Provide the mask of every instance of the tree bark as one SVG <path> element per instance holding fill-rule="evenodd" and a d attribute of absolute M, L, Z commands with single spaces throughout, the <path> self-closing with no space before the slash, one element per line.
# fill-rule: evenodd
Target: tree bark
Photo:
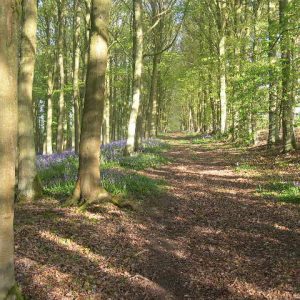
<path fill-rule="evenodd" d="M 22 2 L 22 28 L 21 49 L 21 53 L 19 69 L 18 90 L 18 104 L 19 108 L 18 131 L 18 197 L 17 195 L 18 201 L 32 201 L 41 195 L 41 187 L 37 176 L 36 163 L 36 157 L 34 137 L 34 126 L 32 93 L 34 73 L 36 49 L 37 12 L 37 5 L 36 0 L 28 0 Z"/>
<path fill-rule="evenodd" d="M 128 128 L 127 140 L 125 152 L 126 155 L 131 155 L 135 150 L 135 146 L 136 137 L 135 139 L 136 131 L 137 121 L 139 110 L 141 94 L 141 82 L 143 63 L 143 40 L 142 17 L 142 0 L 133 0 L 134 12 L 134 45 L 134 67 L 133 90 L 133 99 L 130 117 Z"/>
<path fill-rule="evenodd" d="M 52 140 L 52 133 L 53 113 L 53 105 L 52 100 L 54 88 L 54 80 L 56 69 L 56 60 L 53 67 L 53 61 L 51 45 L 51 29 L 50 31 L 51 24 L 51 20 L 48 15 L 47 17 L 46 33 L 47 35 L 47 46 L 48 60 L 49 58 L 47 69 L 48 67 L 47 90 L 47 101 L 46 130 L 45 149 L 45 153 L 49 155 L 53 153 Z"/>
<path fill-rule="evenodd" d="M 59 102 L 59 114 L 58 118 L 57 139 L 57 152 L 59 153 L 63 152 L 64 140 L 64 129 L 65 109 L 64 90 L 65 82 L 64 59 L 64 29 L 63 31 L 64 22 L 65 0 L 57 0 L 58 14 L 58 18 L 59 22 L 58 27 L 58 63 L 60 79 L 59 80 L 60 87 Z"/>
<path fill-rule="evenodd" d="M 150 104 L 149 121 L 149 136 L 152 136 L 150 137 L 156 136 L 157 115 L 157 95 L 158 75 L 158 67 L 160 59 L 158 55 L 154 55 L 153 57 L 152 68 L 151 82 L 150 95 L 149 106 Z"/>
<path fill-rule="evenodd" d="M 78 0 L 74 1 L 74 9 L 75 13 L 74 20 L 74 35 L 73 40 L 74 44 L 73 46 L 74 50 L 73 73 L 73 94 L 74 116 L 74 125 L 75 145 L 75 151 L 78 155 L 79 151 L 80 131 L 80 101 L 79 78 L 80 56 L 80 46 L 79 42 L 80 36 L 80 21 L 81 9 L 80 4 Z"/>
<path fill-rule="evenodd" d="M 224 35 L 221 39 L 220 46 L 220 65 L 221 63 L 220 70 L 220 95 L 221 115 L 221 132 L 223 135 L 226 131 L 227 119 L 227 103 L 226 82 L 226 62 L 224 62 L 225 58 L 225 37 Z"/>
<path fill-rule="evenodd" d="M 276 114 L 276 102 L 275 93 L 276 87 L 275 89 L 274 70 L 274 64 L 276 61 L 276 51 L 274 48 L 274 37 L 273 30 L 274 22 L 273 17 L 274 19 L 275 4 L 272 0 L 268 0 L 268 24 L 269 46 L 268 52 L 269 74 L 269 122 L 268 143 L 268 147 L 272 147 L 275 142 Z"/>
<path fill-rule="evenodd" d="M 15 299 L 14 293 L 15 289 L 14 264 L 14 245 L 13 230 L 14 208 L 15 168 L 17 141 L 17 82 L 18 68 L 17 50 L 18 46 L 17 39 L 18 22 L 16 1 L 10 0 L 2 0 L 0 8 L 0 81 L 0 117 L 1 121 L 0 126 L 0 179 L 0 273 L 0 299 Z"/>
<path fill-rule="evenodd" d="M 291 90 L 291 62 L 290 35 L 288 29 L 288 21 L 287 10 L 290 0 L 279 0 L 279 16 L 280 30 L 282 34 L 281 43 L 280 42 L 281 50 L 282 72 L 282 123 L 283 145 L 283 151 L 287 152 L 294 149 L 293 144 L 293 104 L 294 104 L 292 91 Z"/>
<path fill-rule="evenodd" d="M 47 92 L 47 116 L 46 135 L 46 154 L 48 154 L 48 155 L 53 153 L 52 142 L 52 131 L 53 113 L 53 109 L 52 98 L 54 86 L 54 82 L 55 66 L 54 68 L 50 66 L 49 66 L 47 83 L 48 87 Z"/>
<path fill-rule="evenodd" d="M 226 15 L 225 17 L 226 4 L 224 0 L 223 2 L 219 4 L 219 19 L 220 17 L 219 24 L 219 32 L 220 36 L 219 49 L 220 74 L 220 103 L 221 117 L 220 124 L 221 134 L 222 134 L 226 133 L 227 129 L 227 95 L 226 72 L 226 34 L 225 30 L 226 24 Z"/>
<path fill-rule="evenodd" d="M 110 85 L 110 76 L 106 76 L 106 88 L 105 99 L 104 118 L 102 127 L 103 129 L 103 134 L 102 132 L 103 140 L 103 144 L 108 144 L 110 141 L 110 98 L 111 98 L 110 94 L 111 90 Z M 109 57 L 107 64 L 107 70 L 110 71 L 110 59 Z"/>
<path fill-rule="evenodd" d="M 111 0 L 93 0 L 91 12 L 91 33 L 89 53 L 89 59 L 87 72 L 86 91 L 82 122 L 82 126 L 80 144 L 78 178 L 73 196 L 67 204 L 82 206 L 109 197 L 108 193 L 101 187 L 100 170 L 100 142 L 101 128 L 103 121 L 103 113 L 105 97 L 105 75 L 107 66 L 108 48 L 108 23 Z"/>

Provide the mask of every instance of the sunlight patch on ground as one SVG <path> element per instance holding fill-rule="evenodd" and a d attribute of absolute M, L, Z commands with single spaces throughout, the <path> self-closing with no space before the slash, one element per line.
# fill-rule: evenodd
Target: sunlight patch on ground
<path fill-rule="evenodd" d="M 105 261 L 105 257 L 94 253 L 88 248 L 82 246 L 78 244 L 70 239 L 61 237 L 49 231 L 39 231 L 39 235 L 43 238 L 55 243 L 60 246 L 61 246 L 67 250 L 76 252 L 77 253 L 88 259 L 93 262 Z"/>
<path fill-rule="evenodd" d="M 46 288 L 48 295 L 52 297 L 53 300 L 57 295 L 61 295 L 61 291 L 57 285 L 60 284 L 65 284 L 67 285 L 72 284 L 73 277 L 66 273 L 59 271 L 56 267 L 42 264 L 36 261 L 26 257 L 18 259 L 18 263 L 26 273 L 26 270 L 33 269 L 35 270 L 35 272 L 31 272 L 30 283 L 33 287 L 41 287 Z M 67 299 L 72 299 L 70 298 L 64 298 Z"/>
<path fill-rule="evenodd" d="M 194 232 L 198 234 L 211 235 L 211 234 L 218 235 L 222 233 L 222 231 L 218 229 L 219 230 L 217 230 L 212 227 L 207 227 L 195 226 L 193 229 Z"/>
<path fill-rule="evenodd" d="M 280 286 L 280 290 L 276 289 L 277 288 L 272 289 L 268 289 L 264 290 L 256 285 L 236 278 L 236 279 L 231 286 L 230 284 L 229 290 L 233 292 L 233 294 L 242 295 L 240 296 L 249 295 L 249 297 L 253 297 L 256 299 L 261 299 L 261 298 L 269 300 L 278 300 L 299 299 L 300 295 L 300 294 L 296 295 L 291 294 L 288 290 L 290 289 L 290 287 L 287 283 L 285 286 Z"/>
<path fill-rule="evenodd" d="M 166 290 L 158 284 L 147 278 L 139 274 L 136 275 L 130 278 L 130 281 L 137 285 L 138 285 L 144 289 L 145 290 L 149 290 L 149 289 L 153 292 L 151 293 L 155 298 L 156 299 L 172 299 L 175 297 L 172 295 Z"/>

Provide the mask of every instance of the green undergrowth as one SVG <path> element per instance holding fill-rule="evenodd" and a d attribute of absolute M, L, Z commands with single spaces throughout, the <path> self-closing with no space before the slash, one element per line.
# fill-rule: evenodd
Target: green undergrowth
<path fill-rule="evenodd" d="M 192 139 L 191 143 L 195 145 L 207 145 L 215 141 L 216 141 L 216 139 L 210 138 L 194 138 L 196 139 Z"/>
<path fill-rule="evenodd" d="M 169 162 L 162 154 L 168 148 L 165 146 L 160 149 L 158 147 L 155 149 L 146 149 L 146 151 L 130 157 L 122 157 L 116 160 L 101 162 L 101 181 L 104 188 L 112 195 L 140 199 L 159 195 L 164 190 L 165 182 L 161 180 L 156 180 L 140 174 L 136 171 L 144 170 L 148 168 L 156 168 Z M 78 166 L 78 158 L 72 156 L 59 163 L 54 164 L 50 167 L 39 170 L 39 176 L 43 185 L 44 192 L 48 197 L 64 200 L 72 194 L 76 182 Z"/>
<path fill-rule="evenodd" d="M 237 165 L 235 168 L 235 171 L 238 172 L 249 171 L 257 169 L 255 168 L 257 167 L 247 164 L 239 164 L 241 165 Z"/>
<path fill-rule="evenodd" d="M 150 153 L 160 155 L 163 153 L 164 153 L 171 149 L 171 148 L 170 144 L 166 142 L 162 142 L 159 146 L 155 146 L 147 147 L 144 149 L 143 153 Z"/>
<path fill-rule="evenodd" d="M 292 203 L 300 204 L 300 186 L 299 182 L 291 182 L 275 181 L 259 187 L 258 192 L 262 195 L 268 197 L 274 198 L 279 201 L 281 202 Z"/>
<path fill-rule="evenodd" d="M 223 136 L 219 134 L 212 135 L 206 134 L 208 135 L 200 135 L 202 136 L 197 135 L 192 138 L 190 142 L 194 145 L 202 145 L 208 147 L 212 144 L 223 142 L 227 142 L 228 140 L 227 136 Z"/>
<path fill-rule="evenodd" d="M 168 160 L 164 157 L 159 154 L 155 153 L 140 153 L 138 154 L 133 156 L 121 158 L 119 162 L 120 166 L 126 168 L 136 170 L 143 170 L 149 168 L 155 168 L 168 163 Z"/>

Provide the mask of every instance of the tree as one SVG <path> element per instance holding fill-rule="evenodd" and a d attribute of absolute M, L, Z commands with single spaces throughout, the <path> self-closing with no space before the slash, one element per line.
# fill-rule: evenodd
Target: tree
<path fill-rule="evenodd" d="M 293 141 L 293 137 L 294 133 L 293 128 L 293 112 L 294 105 L 293 96 L 291 88 L 292 84 L 291 73 L 291 48 L 290 34 L 288 26 L 289 22 L 288 11 L 290 0 L 279 0 L 279 19 L 281 35 L 281 40 L 280 44 L 281 48 L 282 74 L 282 125 L 283 147 L 283 152 L 288 152 L 294 148 Z"/>
<path fill-rule="evenodd" d="M 219 55 L 220 67 L 219 65 L 220 71 L 220 97 L 221 121 L 220 119 L 221 124 L 220 128 L 223 135 L 227 129 L 227 95 L 226 72 L 226 1 L 221 1 L 217 0 L 217 18 L 219 33 Z"/>
<path fill-rule="evenodd" d="M 268 52 L 269 74 L 269 120 L 268 143 L 269 148 L 275 143 L 276 139 L 276 130 L 275 132 L 276 126 L 276 90 L 274 70 L 274 65 L 276 61 L 276 49 L 274 43 L 275 38 L 274 37 L 275 26 L 274 25 L 275 22 L 274 17 L 274 13 L 276 10 L 276 6 L 274 0 L 268 0 Z"/>
<path fill-rule="evenodd" d="M 78 153 L 79 151 L 80 129 L 80 101 L 79 78 L 80 56 L 80 45 L 79 41 L 80 37 L 80 19 L 81 9 L 80 4 L 78 0 L 74 0 L 74 12 L 73 29 L 74 33 L 73 40 L 73 47 L 74 51 L 73 56 L 73 94 L 74 116 L 74 120 L 75 148 L 75 152 Z"/>
<path fill-rule="evenodd" d="M 135 151 L 136 130 L 137 120 L 139 111 L 141 92 L 141 82 L 143 63 L 143 39 L 142 16 L 142 0 L 133 0 L 134 18 L 134 35 L 133 39 L 134 43 L 133 47 L 134 49 L 134 67 L 133 90 L 133 99 L 132 106 L 128 128 L 126 151 L 125 151 L 127 155 L 131 155 Z"/>
<path fill-rule="evenodd" d="M 18 107 L 19 111 L 18 126 L 18 201 L 31 201 L 37 198 L 41 193 L 41 188 L 36 169 L 36 159 L 33 124 L 34 124 L 33 115 L 33 108 L 32 95 L 34 71 L 36 50 L 37 11 L 37 5 L 36 0 L 22 1 L 22 26 L 21 53 L 19 69 L 18 90 Z"/>
<path fill-rule="evenodd" d="M 103 120 L 103 113 L 105 97 L 105 75 L 107 66 L 108 48 L 108 32 L 107 30 L 111 0 L 93 0 L 91 10 L 91 32 L 89 52 L 89 57 L 87 71 L 86 90 L 82 121 L 79 155 L 79 163 L 78 178 L 72 199 L 68 203 L 72 205 L 82 205 L 91 203 L 108 197 L 108 193 L 101 187 L 100 170 L 100 142 L 101 128 Z"/>
<path fill-rule="evenodd" d="M 65 0 L 57 0 L 58 18 L 58 56 L 59 78 L 60 85 L 59 104 L 59 115 L 58 119 L 57 138 L 57 152 L 63 152 L 64 138 L 64 131 L 65 109 L 65 96 L 64 92 L 65 84 L 65 77 L 64 54 L 64 35 L 65 31 L 64 30 L 65 8 Z"/>
<path fill-rule="evenodd" d="M 17 38 L 18 26 L 18 21 L 17 12 L 18 8 L 15 0 L 3 0 L 1 4 L 0 13 L 0 70 L 0 116 L 1 120 L 0 129 L 0 174 L 1 178 L 0 185 L 0 299 L 14 299 L 15 290 L 14 261 L 13 255 L 14 251 L 13 226 L 14 210 L 15 166 L 17 142 L 17 76 L 18 72 L 17 57 L 18 42 Z"/>

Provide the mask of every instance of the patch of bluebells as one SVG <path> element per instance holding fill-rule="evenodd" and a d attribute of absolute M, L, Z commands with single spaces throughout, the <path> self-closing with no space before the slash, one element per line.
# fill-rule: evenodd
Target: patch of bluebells
<path fill-rule="evenodd" d="M 126 146 L 126 140 L 117 140 L 119 141 L 114 141 L 112 142 L 101 146 L 101 157 L 102 161 L 106 162 L 111 161 L 119 161 L 122 156 L 123 156 L 123 152 Z"/>
<path fill-rule="evenodd" d="M 150 139 L 146 139 L 142 141 L 141 149 L 142 151 L 148 148 L 157 148 L 162 147 L 166 145 L 162 140 L 152 138 Z"/>
<path fill-rule="evenodd" d="M 62 153 L 56 153 L 49 155 L 38 155 L 36 161 L 38 170 L 46 169 L 53 166 L 54 165 L 64 162 L 68 159 L 71 158 L 77 158 L 77 156 L 73 150 L 69 150 L 71 151 L 66 151 Z"/>
<path fill-rule="evenodd" d="M 78 159 L 78 156 L 76 155 L 74 150 L 70 150 L 62 153 L 57 153 L 50 155 L 37 155 L 37 166 L 38 170 L 46 169 L 55 165 L 74 159 Z M 120 141 L 115 141 L 101 146 L 101 158 L 103 162 L 120 161 L 123 156 L 124 149 L 126 145 L 126 140 L 118 140 Z M 163 146 L 165 144 L 161 140 L 157 139 L 146 139 L 142 141 L 138 152 L 144 152 L 150 149 L 158 148 Z"/>
<path fill-rule="evenodd" d="M 72 191 L 77 178 L 78 162 L 78 155 L 76 155 L 74 151 L 67 151 L 61 154 L 43 155 L 37 156 L 37 165 L 40 178 L 46 191 L 52 195 L 57 196 L 61 195 L 68 196 Z M 115 168 L 105 168 L 101 170 L 101 178 L 104 186 L 111 194 L 117 194 L 126 192 L 140 194 L 146 190 L 154 191 L 156 188 L 156 184 L 149 182 L 152 180 L 143 178 L 139 175 L 131 174 Z M 120 140 L 101 146 L 101 160 L 105 163 L 114 162 L 121 163 L 122 159 L 124 159 L 123 154 L 126 144 L 126 140 Z M 139 152 L 145 152 L 161 146 L 162 142 L 158 140 L 150 139 L 152 140 L 144 140 L 141 145 Z M 141 162 L 137 159 L 136 164 L 141 164 Z M 135 166 L 130 165 L 132 169 L 136 169 Z M 137 158 L 131 158 L 135 160 Z"/>

